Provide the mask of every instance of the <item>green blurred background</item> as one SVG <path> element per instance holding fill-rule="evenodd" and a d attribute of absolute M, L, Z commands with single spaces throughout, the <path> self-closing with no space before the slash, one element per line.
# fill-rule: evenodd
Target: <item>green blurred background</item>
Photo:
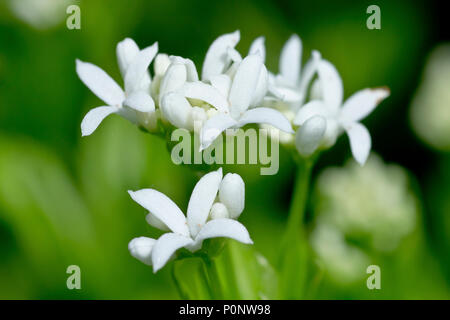
<path fill-rule="evenodd" d="M 168 267 L 154 275 L 151 269 L 130 256 L 127 249 L 128 241 L 136 236 L 157 234 L 144 220 L 145 212 L 130 199 L 125 190 L 152 187 L 165 193 L 184 209 L 191 191 L 198 177 L 187 168 L 173 165 L 164 142 L 156 137 L 145 134 L 126 121 L 117 117 L 108 118 L 92 136 L 81 139 L 80 120 L 90 108 L 100 105 L 98 99 L 81 83 L 75 72 L 75 58 L 98 64 L 116 80 L 120 77 L 115 54 L 115 44 L 126 37 L 132 37 L 142 48 L 158 40 L 160 51 L 192 58 L 199 69 L 210 43 L 219 35 L 239 29 L 242 36 L 237 49 L 246 53 L 252 40 L 261 34 L 266 37 L 268 69 L 276 71 L 279 53 L 283 44 L 292 33 L 299 33 L 304 45 L 304 60 L 314 48 L 335 64 L 343 77 L 346 97 L 360 88 L 384 85 L 389 86 L 393 95 L 365 121 L 373 136 L 373 148 L 386 162 L 395 162 L 409 171 L 412 191 L 418 196 L 419 215 L 414 233 L 392 253 L 372 256 L 372 262 L 383 266 L 382 290 L 369 291 L 364 281 L 344 285 L 329 278 L 322 279 L 314 298 L 394 298 L 449 298 L 450 276 L 450 154 L 433 149 L 416 136 L 410 124 L 408 112 L 413 95 L 419 85 L 427 56 L 436 45 L 449 39 L 444 16 L 437 3 L 422 1 L 357 1 L 232 0 L 226 1 L 174 0 L 108 0 L 49 1 L 58 8 L 45 11 L 41 1 L 31 1 L 25 16 L 14 4 L 25 0 L 0 0 L 0 299 L 90 299 L 154 299 L 177 298 Z M 241 173 L 246 183 L 246 209 L 241 219 L 248 228 L 258 251 L 273 262 L 287 215 L 295 169 L 288 153 L 282 151 L 278 176 L 260 176 L 258 166 L 229 166 L 224 170 Z M 350 156 L 348 141 L 342 137 L 333 149 L 323 154 L 315 170 L 316 175 L 329 166 L 342 166 Z M 67 30 L 65 9 L 70 3 L 81 7 L 81 30 Z M 81 266 L 82 290 L 68 290 L 66 268 L 72 264 Z M 368 30 L 366 9 L 371 3 L 381 7 L 381 30 Z M 311 201 L 308 213 L 314 212 Z M 309 224 L 315 223 L 310 213 Z"/>

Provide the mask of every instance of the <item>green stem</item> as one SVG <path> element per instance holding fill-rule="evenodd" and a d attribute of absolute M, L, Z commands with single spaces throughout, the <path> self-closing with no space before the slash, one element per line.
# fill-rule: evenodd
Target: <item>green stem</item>
<path fill-rule="evenodd" d="M 306 206 L 309 188 L 310 178 L 313 165 L 313 161 L 303 160 L 297 162 L 297 170 L 296 174 L 292 200 L 289 212 L 286 234 L 289 235 L 299 230 L 304 234 L 303 222 L 305 214 L 305 210 Z"/>
<path fill-rule="evenodd" d="M 175 264 L 173 264 L 172 267 L 171 272 L 172 278 L 176 288 L 179 295 L 182 300 L 185 300 L 189 299 L 188 294 L 183 290 L 181 285 L 177 278 L 175 268 Z"/>
<path fill-rule="evenodd" d="M 221 299 L 222 297 L 221 283 L 220 278 L 215 261 L 208 256 L 207 255 L 203 255 L 202 257 L 205 264 L 206 272 L 209 279 L 209 283 L 213 299 Z"/>
<path fill-rule="evenodd" d="M 297 169 L 293 193 L 286 230 L 283 238 L 281 242 L 281 246 L 279 262 L 280 278 L 280 293 L 282 298 L 289 299 L 298 299 L 304 297 L 305 285 L 307 275 L 308 249 L 304 224 L 305 211 L 308 195 L 311 172 L 313 167 L 313 161 L 309 159 L 306 160 L 302 159 L 297 162 Z"/>

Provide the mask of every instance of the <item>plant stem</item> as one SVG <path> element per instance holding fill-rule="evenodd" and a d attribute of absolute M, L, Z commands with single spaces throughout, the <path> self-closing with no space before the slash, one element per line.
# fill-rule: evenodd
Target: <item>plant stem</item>
<path fill-rule="evenodd" d="M 188 294 L 183 290 L 181 285 L 177 278 L 175 268 L 175 264 L 172 265 L 171 274 L 172 278 L 176 288 L 179 295 L 182 300 L 186 300 L 189 299 Z"/>
<path fill-rule="evenodd" d="M 297 162 L 297 169 L 294 186 L 292 199 L 290 208 L 286 232 L 288 235 L 298 230 L 304 235 L 303 220 L 305 215 L 305 211 L 306 205 L 308 198 L 310 178 L 313 165 L 312 161 L 305 160 L 301 160 Z"/>
<path fill-rule="evenodd" d="M 311 173 L 313 166 L 313 161 L 301 159 L 297 163 L 297 169 L 293 193 L 286 230 L 283 238 L 281 242 L 281 246 L 279 263 L 280 277 L 280 293 L 283 298 L 290 299 L 298 299 L 304 297 L 305 284 L 307 277 L 308 248 L 306 238 L 306 234 L 303 222 L 307 200 Z"/>
<path fill-rule="evenodd" d="M 206 271 L 209 281 L 209 283 L 213 299 L 220 299 L 222 298 L 222 294 L 220 277 L 218 273 L 215 261 L 208 256 L 207 255 L 203 255 L 202 257 L 205 264 Z"/>

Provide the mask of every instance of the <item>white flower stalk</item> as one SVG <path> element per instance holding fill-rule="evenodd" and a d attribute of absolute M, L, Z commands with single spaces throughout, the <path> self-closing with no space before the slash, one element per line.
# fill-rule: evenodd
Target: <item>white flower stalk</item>
<path fill-rule="evenodd" d="M 302 43 L 300 38 L 294 34 L 288 40 L 283 47 L 280 55 L 279 66 L 279 74 L 275 75 L 269 73 L 269 90 L 274 96 L 279 98 L 279 100 L 275 100 L 277 107 L 287 106 L 286 110 L 296 113 L 303 104 L 306 98 L 308 88 L 310 83 L 317 71 L 321 56 L 318 51 L 312 51 L 312 56 L 302 68 L 301 64 L 302 58 Z"/>
<path fill-rule="evenodd" d="M 321 60 L 318 67 L 321 95 L 321 99 L 316 99 L 309 102 L 302 107 L 298 112 L 294 120 L 294 124 L 302 127 L 297 131 L 296 142 L 296 147 L 300 154 L 304 156 L 309 156 L 320 147 L 325 148 L 331 147 L 336 141 L 338 136 L 345 130 L 349 138 L 351 150 L 354 158 L 359 164 L 363 165 L 366 161 L 371 149 L 371 139 L 370 134 L 366 127 L 359 122 L 371 113 L 380 102 L 389 96 L 389 90 L 386 88 L 364 89 L 354 94 L 343 103 L 343 86 L 341 77 L 335 68 L 329 61 Z M 327 121 L 321 121 L 316 117 L 322 117 Z"/>
<path fill-rule="evenodd" d="M 232 78 L 228 75 L 224 74 L 212 77 L 211 80 L 212 85 L 216 90 L 211 92 L 218 103 L 212 105 L 219 111 L 206 121 L 203 126 L 200 134 L 201 150 L 207 148 L 223 132 L 229 128 L 238 128 L 250 123 L 261 124 L 269 124 L 285 132 L 293 133 L 291 125 L 284 115 L 275 109 L 261 107 L 253 108 L 261 95 L 261 87 L 263 92 L 267 90 L 267 83 L 260 84 L 260 74 L 267 72 L 259 54 L 250 54 L 240 62 Z M 265 77 L 265 82 L 267 81 L 267 77 Z"/>
<path fill-rule="evenodd" d="M 107 104 L 88 111 L 81 124 L 82 135 L 85 136 L 92 134 L 104 119 L 111 114 L 118 114 L 138 125 L 150 131 L 154 129 L 156 125 L 155 112 L 155 104 L 149 93 L 151 79 L 148 73 L 148 67 L 158 51 L 158 44 L 154 43 L 153 45 L 142 50 L 139 49 L 134 41 L 130 39 L 126 39 L 117 45 L 117 57 L 120 70 L 124 79 L 124 90 L 105 72 L 101 69 L 93 64 L 76 60 L 76 70 L 78 75 L 84 84 L 98 97 Z"/>
<path fill-rule="evenodd" d="M 133 239 L 129 244 L 129 249 L 132 256 L 149 265 L 153 265 L 154 273 L 162 268 L 174 255 L 177 250 L 184 247 L 192 252 L 199 250 L 202 246 L 203 241 L 210 238 L 223 237 L 231 238 L 246 244 L 253 243 L 246 228 L 240 223 L 235 220 L 242 212 L 244 208 L 244 183 L 240 176 L 233 174 L 227 174 L 222 180 L 222 168 L 204 175 L 195 186 L 188 205 L 186 217 L 176 204 L 165 195 L 153 189 L 145 189 L 129 193 L 132 199 L 149 211 L 146 219 L 149 224 L 163 230 L 170 230 L 171 232 L 163 234 L 158 240 L 142 237 Z M 216 201 L 218 192 L 220 201 Z"/>

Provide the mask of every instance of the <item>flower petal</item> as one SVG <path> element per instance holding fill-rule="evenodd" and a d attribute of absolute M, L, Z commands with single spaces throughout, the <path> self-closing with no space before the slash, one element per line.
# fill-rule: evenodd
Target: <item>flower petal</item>
<path fill-rule="evenodd" d="M 341 106 L 343 99 L 343 86 L 341 77 L 336 69 L 333 64 L 326 60 L 321 59 L 318 65 L 318 73 L 322 92 L 322 96 L 327 106 L 330 110 L 337 110 Z"/>
<path fill-rule="evenodd" d="M 154 227 L 163 231 L 170 231 L 170 229 L 159 219 L 154 215 L 152 213 L 148 213 L 145 218 L 148 224 Z"/>
<path fill-rule="evenodd" d="M 206 174 L 199 180 L 195 186 L 189 201 L 187 212 L 187 221 L 191 236 L 194 238 L 207 220 L 213 203 L 217 195 L 222 178 L 222 170 L 221 168 L 216 171 L 211 172 Z"/>
<path fill-rule="evenodd" d="M 211 85 L 199 81 L 197 82 L 186 82 L 180 90 L 183 95 L 188 98 L 200 100 L 205 102 L 215 107 L 219 111 L 225 113 L 229 112 L 227 99 L 216 88 Z"/>
<path fill-rule="evenodd" d="M 311 58 L 309 59 L 305 65 L 301 74 L 300 83 L 299 82 L 300 91 L 304 96 L 310 83 L 314 75 L 317 71 L 321 58 L 321 54 L 317 51 L 313 50 Z"/>
<path fill-rule="evenodd" d="M 155 111 L 155 105 L 153 100 L 150 95 L 142 91 L 138 91 L 129 95 L 124 102 L 124 106 L 125 105 L 137 111 L 144 112 L 151 112 Z"/>
<path fill-rule="evenodd" d="M 303 125 L 305 121 L 306 121 L 314 116 L 319 115 L 325 117 L 329 114 L 328 113 L 323 101 L 319 100 L 312 100 L 299 109 L 299 110 L 296 115 L 293 122 L 296 125 Z"/>
<path fill-rule="evenodd" d="M 248 109 L 255 93 L 255 90 L 258 84 L 259 76 L 263 66 L 261 58 L 259 55 L 250 55 L 243 59 L 238 68 L 234 77 L 229 96 L 230 108 L 230 112 L 235 119 Z"/>
<path fill-rule="evenodd" d="M 265 66 L 263 64 L 261 70 L 261 71 L 259 76 L 257 85 L 253 95 L 252 102 L 251 100 L 250 106 L 259 106 L 262 102 L 267 93 L 268 89 L 268 72 Z"/>
<path fill-rule="evenodd" d="M 294 34 L 288 40 L 285 44 L 281 52 L 279 65 L 280 73 L 292 86 L 296 86 L 298 83 L 300 75 L 302 52 L 302 44 L 301 40 L 298 36 Z"/>
<path fill-rule="evenodd" d="M 371 147 L 371 139 L 370 134 L 367 128 L 363 125 L 359 123 L 356 122 L 345 125 L 345 129 L 349 138 L 351 150 L 354 158 L 360 165 L 364 165 L 369 155 Z"/>
<path fill-rule="evenodd" d="M 164 76 L 165 73 L 171 63 L 171 61 L 168 55 L 163 53 L 160 53 L 156 55 L 154 63 L 154 70 L 155 76 L 160 76 L 160 77 Z"/>
<path fill-rule="evenodd" d="M 231 86 L 231 78 L 227 75 L 223 74 L 211 77 L 210 81 L 213 87 L 215 87 L 224 97 L 228 97 L 230 88 Z"/>
<path fill-rule="evenodd" d="M 195 65 L 192 60 L 178 56 L 171 56 L 170 59 L 173 63 L 184 64 L 186 68 L 187 74 L 187 81 L 191 81 L 194 82 L 199 80 L 198 73 L 196 68 Z"/>
<path fill-rule="evenodd" d="M 243 211 L 245 206 L 245 184 L 243 180 L 240 175 L 231 173 L 227 173 L 223 179 L 220 185 L 219 192 L 219 196 L 220 202 L 224 204 L 228 210 L 231 219 L 237 219 Z"/>
<path fill-rule="evenodd" d="M 153 45 L 144 49 L 138 53 L 130 64 L 126 72 L 124 81 L 125 85 L 125 90 L 127 93 L 131 93 L 139 89 L 142 80 L 145 75 L 148 71 L 149 65 L 156 55 L 158 50 L 158 44 L 156 41 Z"/>
<path fill-rule="evenodd" d="M 129 242 L 128 247 L 130 254 L 135 258 L 147 265 L 152 266 L 152 251 L 153 247 L 157 240 L 151 238 L 145 237 L 139 237 L 133 239 Z"/>
<path fill-rule="evenodd" d="M 106 103 L 113 106 L 120 105 L 125 98 L 124 92 L 116 82 L 105 72 L 100 68 L 93 64 L 76 59 L 76 71 L 79 77 L 86 86 L 98 97 Z"/>
<path fill-rule="evenodd" d="M 213 142 L 221 133 L 227 129 L 236 125 L 237 121 L 235 120 L 229 115 L 221 113 L 218 113 L 206 121 L 201 129 L 200 138 L 201 145 L 200 150 L 201 151 L 205 149 L 210 146 Z"/>
<path fill-rule="evenodd" d="M 223 237 L 230 238 L 238 241 L 245 244 L 254 244 L 250 237 L 249 233 L 243 224 L 237 221 L 232 219 L 223 218 L 221 219 L 215 219 L 208 222 L 203 227 L 200 231 L 195 239 L 195 242 L 189 250 L 195 250 L 200 248 L 202 244 L 203 240 L 212 238 Z"/>
<path fill-rule="evenodd" d="M 137 191 L 128 191 L 128 192 L 133 200 L 153 214 L 157 218 L 170 228 L 174 232 L 185 236 L 189 236 L 189 231 L 186 223 L 186 219 L 184 215 L 177 205 L 172 200 L 162 193 L 153 189 L 144 189 Z"/>
<path fill-rule="evenodd" d="M 116 49 L 116 54 L 120 71 L 123 78 L 125 79 L 126 71 L 133 60 L 137 55 L 140 51 L 138 46 L 134 40 L 130 38 L 126 38 L 117 44 Z"/>
<path fill-rule="evenodd" d="M 252 43 L 249 50 L 249 55 L 252 54 L 259 54 L 261 57 L 263 63 L 264 63 L 266 54 L 265 45 L 265 39 L 263 36 L 259 36 L 261 37 L 256 38 Z"/>
<path fill-rule="evenodd" d="M 295 139 L 295 144 L 298 151 L 300 155 L 307 157 L 313 154 L 318 148 L 325 133 L 327 125 L 327 122 L 325 118 L 320 116 L 314 116 L 306 121 L 298 130 Z"/>
<path fill-rule="evenodd" d="M 106 106 L 102 106 L 90 110 L 85 116 L 82 121 L 81 126 L 82 136 L 87 136 L 93 133 L 104 119 L 109 115 L 113 113 L 117 113 L 120 109 L 118 107 Z"/>
<path fill-rule="evenodd" d="M 156 273 L 159 270 L 165 265 L 176 251 L 177 250 L 190 244 L 194 241 L 190 238 L 178 234 L 172 233 L 166 233 L 161 236 L 156 242 L 153 247 L 152 254 L 153 271 Z"/>
<path fill-rule="evenodd" d="M 213 76 L 223 73 L 231 61 L 227 51 L 229 47 L 234 48 L 240 39 L 240 31 L 235 31 L 235 32 L 223 35 L 217 38 L 211 45 L 208 50 L 203 64 L 202 73 L 202 80 L 209 80 Z"/>
<path fill-rule="evenodd" d="M 170 123 L 176 127 L 180 128 L 184 128 L 188 130 L 193 130 L 193 124 L 191 120 L 192 107 L 187 100 L 183 95 L 177 92 L 170 92 L 165 94 L 161 102 L 161 108 L 162 114 Z"/>
<path fill-rule="evenodd" d="M 159 104 L 161 107 L 162 99 L 165 94 L 170 92 L 175 91 L 181 88 L 187 80 L 187 71 L 185 65 L 177 63 L 172 63 L 168 68 L 161 81 L 159 97 Z"/>
<path fill-rule="evenodd" d="M 368 88 L 357 92 L 347 99 L 343 106 L 341 111 L 341 115 L 344 119 L 344 121 L 352 121 L 356 122 L 361 120 L 371 113 L 380 102 L 390 95 L 389 89 L 385 88 L 380 88 L 372 89 Z"/>
<path fill-rule="evenodd" d="M 277 110 L 269 108 L 261 107 L 251 109 L 245 112 L 240 119 L 238 123 L 240 127 L 250 123 L 269 124 L 285 132 L 290 133 L 294 133 L 291 125 L 289 121 L 282 113 Z"/>

